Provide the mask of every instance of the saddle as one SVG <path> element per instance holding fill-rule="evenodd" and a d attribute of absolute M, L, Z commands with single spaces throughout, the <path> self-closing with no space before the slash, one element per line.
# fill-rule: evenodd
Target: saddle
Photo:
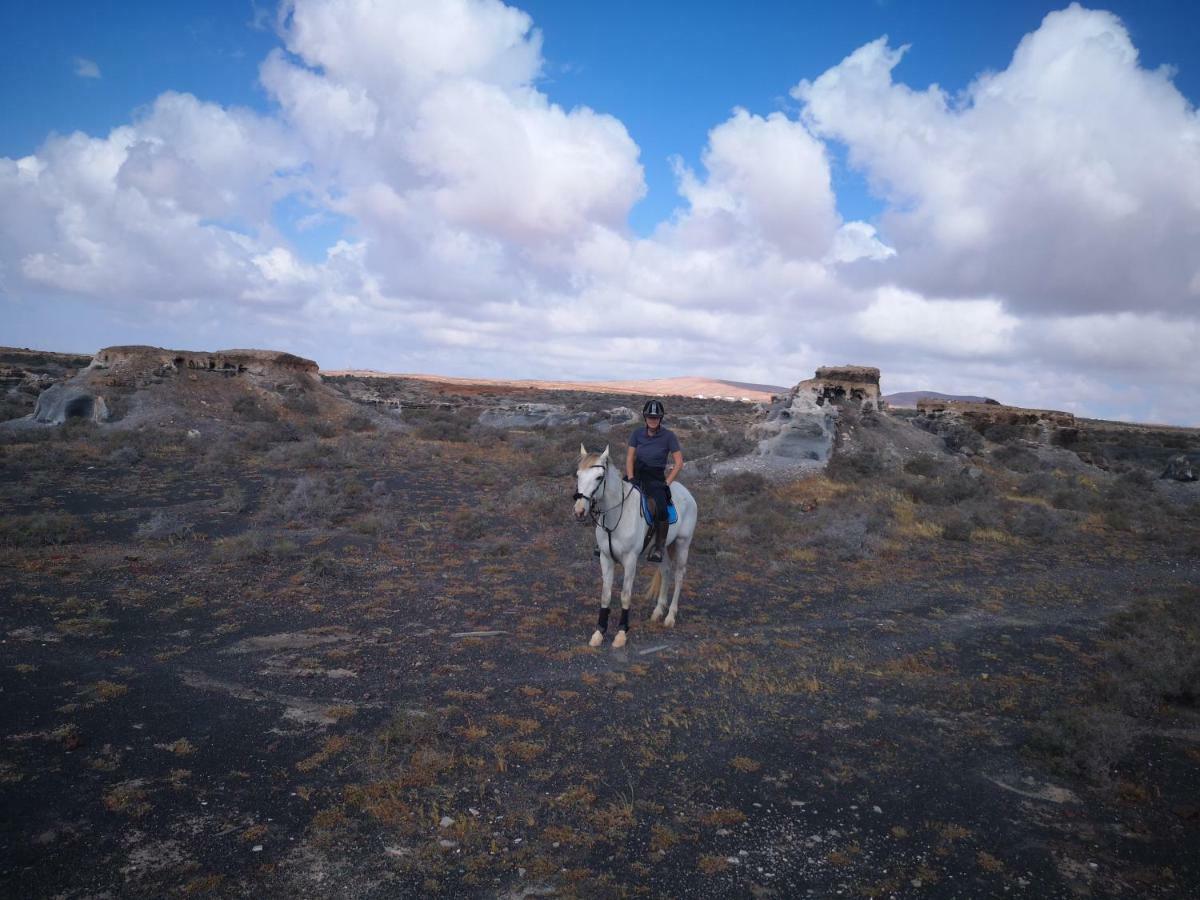
<path fill-rule="evenodd" d="M 643 494 L 641 497 L 641 507 L 643 516 L 647 524 L 653 526 L 654 522 L 654 514 L 649 499 Z M 668 524 L 673 525 L 677 523 L 678 519 L 678 515 L 675 505 L 672 503 L 668 505 L 667 514 L 667 518 Z"/>

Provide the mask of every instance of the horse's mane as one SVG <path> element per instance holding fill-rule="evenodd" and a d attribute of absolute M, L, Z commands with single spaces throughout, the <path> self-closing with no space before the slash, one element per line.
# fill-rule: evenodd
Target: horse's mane
<path fill-rule="evenodd" d="M 596 453 L 590 453 L 580 461 L 578 468 L 581 470 L 590 466 L 599 465 L 602 454 Z"/>

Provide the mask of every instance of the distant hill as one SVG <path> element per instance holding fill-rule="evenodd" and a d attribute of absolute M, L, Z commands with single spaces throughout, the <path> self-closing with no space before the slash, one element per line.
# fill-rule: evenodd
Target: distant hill
<path fill-rule="evenodd" d="M 576 391 L 591 391 L 628 394 L 644 397 L 655 396 L 673 396 L 745 399 L 752 401 L 769 401 L 773 394 L 784 393 L 789 389 L 779 386 L 745 383 L 699 376 L 615 381 L 564 381 L 457 377 L 409 373 L 388 374 L 371 370 L 336 370 L 323 372 L 325 376 L 382 377 L 398 377 L 446 384 Z"/>
<path fill-rule="evenodd" d="M 999 402 L 987 397 L 964 395 L 952 395 L 934 391 L 908 391 L 884 395 L 883 399 L 887 402 L 889 406 L 900 408 L 915 408 L 919 400 L 928 398 L 933 399 L 995 404 Z"/>

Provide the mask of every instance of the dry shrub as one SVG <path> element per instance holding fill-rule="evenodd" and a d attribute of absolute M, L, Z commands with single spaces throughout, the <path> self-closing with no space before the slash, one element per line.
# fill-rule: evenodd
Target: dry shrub
<path fill-rule="evenodd" d="M 158 510 L 152 514 L 148 520 L 139 525 L 135 533 L 136 539 L 149 541 L 158 540 L 173 541 L 184 540 L 192 536 L 194 532 L 194 525 L 187 521 L 180 512 L 172 510 Z"/>
<path fill-rule="evenodd" d="M 752 472 L 740 472 L 728 476 L 721 480 L 720 484 L 722 492 L 728 496 L 738 498 L 757 496 L 765 494 L 769 486 L 769 482 L 760 474 Z"/>
<path fill-rule="evenodd" d="M 451 516 L 451 532 L 456 539 L 463 541 L 473 541 L 485 535 L 488 529 L 487 523 L 477 510 L 463 508 L 457 511 Z"/>
<path fill-rule="evenodd" d="M 45 512 L 26 515 L 6 515 L 0 518 L 0 546 L 23 548 L 46 546 L 57 546 L 81 540 L 84 534 L 83 521 L 71 514 L 59 512 Z"/>
<path fill-rule="evenodd" d="M 1111 645 L 1108 689 L 1123 708 L 1134 714 L 1148 713 L 1164 701 L 1195 706 L 1200 699 L 1200 591 L 1188 590 L 1164 598 L 1140 599 L 1127 610 L 1114 617 L 1107 630 L 1114 640 Z"/>
<path fill-rule="evenodd" d="M 245 422 L 252 422 L 271 423 L 278 422 L 279 417 L 276 411 L 258 398 L 248 395 L 236 398 L 232 404 L 232 410 L 236 418 Z"/>
<path fill-rule="evenodd" d="M 320 410 L 315 398 L 308 391 L 300 391 L 286 396 L 283 403 L 285 409 L 302 416 L 315 416 Z"/>
<path fill-rule="evenodd" d="M 307 526 L 333 526 L 368 508 L 370 501 L 367 489 L 361 481 L 350 475 L 338 472 L 323 472 L 292 479 L 283 479 L 276 481 L 263 508 L 263 515 L 266 519 L 283 523 L 295 523 Z"/>
<path fill-rule="evenodd" d="M 416 436 L 423 440 L 455 442 L 465 442 L 471 439 L 471 427 L 475 422 L 476 415 L 462 410 L 457 411 L 439 408 L 414 408 L 404 410 L 404 420 L 414 426 Z"/>
<path fill-rule="evenodd" d="M 286 538 L 275 537 L 264 531 L 253 529 L 238 535 L 222 538 L 213 543 L 213 554 L 218 561 L 227 563 L 242 562 L 250 560 L 269 561 L 282 561 L 293 557 L 299 553 L 300 549 L 296 543 Z"/>
<path fill-rule="evenodd" d="M 1100 705 L 1089 705 L 1052 711 L 1041 719 L 1031 730 L 1029 745 L 1031 749 L 1048 757 L 1053 768 L 1068 774 L 1077 775 L 1099 782 L 1107 782 L 1115 765 L 1122 759 L 1132 744 L 1135 733 L 1132 720 L 1116 709 Z"/>

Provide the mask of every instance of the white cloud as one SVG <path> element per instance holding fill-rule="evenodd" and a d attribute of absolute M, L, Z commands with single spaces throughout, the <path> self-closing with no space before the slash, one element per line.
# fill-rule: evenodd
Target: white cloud
<path fill-rule="evenodd" d="M 685 224 L 692 236 L 708 243 L 727 243 L 742 240 L 749 232 L 790 258 L 819 259 L 828 251 L 840 223 L 830 182 L 830 170 L 824 145 L 810 135 L 803 125 L 776 112 L 763 119 L 738 108 L 729 120 L 711 130 L 702 160 L 708 175 L 703 180 L 677 162 L 680 192 L 690 205 Z"/>
<path fill-rule="evenodd" d="M 98 65 L 95 61 L 81 57 L 75 57 L 73 61 L 74 71 L 78 77 L 92 79 L 101 79 L 101 71 Z"/>
<path fill-rule="evenodd" d="M 0 304 L 31 322 L 52 322 L 57 297 L 122 322 L 156 321 L 189 339 L 238 344 L 270 340 L 331 365 L 559 377 L 705 373 L 752 381 L 793 383 L 824 362 L 879 364 L 888 390 L 916 387 L 987 394 L 1012 402 L 1096 411 L 1142 409 L 1159 418 L 1195 422 L 1196 410 L 1158 390 L 1162 382 L 1197 389 L 1200 210 L 1200 123 L 1165 71 L 1144 70 L 1119 19 L 1075 7 L 1051 15 L 1022 42 L 1005 70 L 980 76 L 960 98 L 895 83 L 892 73 L 904 50 L 876 40 L 793 92 L 802 104 L 799 116 L 737 109 L 711 128 L 696 171 L 676 164 L 680 208 L 646 238 L 630 234 L 626 219 L 646 190 L 637 145 L 621 121 L 599 110 L 557 106 L 540 83 L 542 38 L 528 15 L 494 0 L 428 0 L 400 5 L 354 0 L 292 0 L 276 19 L 282 46 L 263 59 L 259 77 L 276 106 L 266 116 L 169 91 L 108 136 L 52 136 L 30 157 L 0 160 Z M 829 141 L 839 141 L 888 206 L 879 222 L 842 221 L 830 172 Z M 287 198 L 299 213 L 291 234 L 325 218 L 342 223 L 342 235 L 320 260 L 292 245 L 276 227 L 276 203 Z"/>
<path fill-rule="evenodd" d="M 884 37 L 864 46 L 815 80 L 801 82 L 792 92 L 804 105 L 803 119 L 818 135 L 846 143 L 852 164 L 861 169 L 892 208 L 883 218 L 884 231 L 899 253 L 879 275 L 929 294 L 945 296 L 1002 295 L 1012 310 L 1029 312 L 1147 309 L 1180 312 L 1195 308 L 1200 239 L 1200 118 L 1172 83 L 1170 71 L 1142 69 L 1126 28 L 1113 14 L 1073 6 L 1047 16 L 1039 29 L 1022 40 L 1006 70 L 981 75 L 960 98 L 952 98 L 935 85 L 922 92 L 893 81 L 891 73 L 908 47 L 891 48 Z"/>

